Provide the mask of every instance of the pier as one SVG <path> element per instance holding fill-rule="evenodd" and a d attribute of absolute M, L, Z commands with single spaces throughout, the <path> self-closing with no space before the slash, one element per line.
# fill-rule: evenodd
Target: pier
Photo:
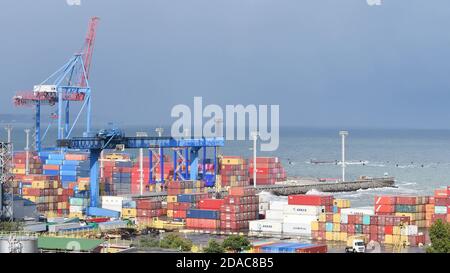
<path fill-rule="evenodd" d="M 362 178 L 354 181 L 340 182 L 322 182 L 318 179 L 308 178 L 291 178 L 281 184 L 269 185 L 257 185 L 257 192 L 270 192 L 276 195 L 285 196 L 293 194 L 304 194 L 313 189 L 322 192 L 350 192 L 365 189 L 391 187 L 395 187 L 395 177 L 384 177 L 380 178 Z M 149 192 L 142 195 L 132 194 L 122 196 L 128 197 L 153 197 L 159 200 L 165 200 L 168 192 L 162 191 L 160 192 Z M 223 188 L 220 193 L 222 194 L 227 191 Z M 214 192 L 213 188 L 211 191 Z"/>

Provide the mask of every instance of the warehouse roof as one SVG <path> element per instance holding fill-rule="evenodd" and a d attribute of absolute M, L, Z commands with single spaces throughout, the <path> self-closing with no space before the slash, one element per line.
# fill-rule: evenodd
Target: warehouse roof
<path fill-rule="evenodd" d="M 104 240 L 94 239 L 75 238 L 57 237 L 38 237 L 38 249 L 54 250 L 75 251 L 91 251 L 98 247 L 98 246 L 104 242 Z"/>

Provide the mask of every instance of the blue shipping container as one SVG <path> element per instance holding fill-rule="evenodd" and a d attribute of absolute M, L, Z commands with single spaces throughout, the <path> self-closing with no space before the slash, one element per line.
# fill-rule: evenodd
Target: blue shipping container
<path fill-rule="evenodd" d="M 220 214 L 219 211 L 215 210 L 209 210 L 193 209 L 189 209 L 187 212 L 187 218 L 207 219 L 218 219 L 220 218 Z"/>
<path fill-rule="evenodd" d="M 46 175 L 59 175 L 59 171 L 57 170 L 43 170 L 43 174 Z"/>

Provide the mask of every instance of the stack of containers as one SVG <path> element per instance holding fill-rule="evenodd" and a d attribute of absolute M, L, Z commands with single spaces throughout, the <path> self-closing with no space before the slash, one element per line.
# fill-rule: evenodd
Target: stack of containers
<path fill-rule="evenodd" d="M 283 229 L 283 215 L 284 207 L 288 205 L 287 200 L 271 200 L 269 203 L 269 209 L 265 211 L 265 219 L 261 220 L 250 221 L 249 228 L 250 232 L 269 234 L 277 235 L 282 233 Z"/>
<path fill-rule="evenodd" d="M 272 185 L 277 182 L 286 181 L 286 171 L 282 166 L 280 161 L 278 157 L 256 157 L 256 181 L 257 185 Z M 249 170 L 250 183 L 253 184 L 253 172 L 254 168 L 253 163 L 253 159 L 249 159 L 249 167 L 248 172 Z"/>
<path fill-rule="evenodd" d="M 220 210 L 220 227 L 222 231 L 232 232 L 249 229 L 249 222 L 258 219 L 259 215 L 258 208 L 259 210 L 259 198 L 256 194 L 255 188 L 251 187 L 230 187 L 228 191 L 228 196 L 225 197 L 223 205 L 221 205 Z"/>
<path fill-rule="evenodd" d="M 61 167 L 63 163 L 64 157 L 64 153 L 40 153 L 40 155 L 41 159 L 45 160 L 45 164 L 43 166 L 43 173 L 47 175 L 60 175 Z"/>
<path fill-rule="evenodd" d="M 333 196 L 329 195 L 290 195 L 288 198 L 288 205 L 284 206 L 283 211 L 283 233 L 299 235 L 311 235 L 311 223 L 318 220 L 319 215 L 333 210 Z"/>
<path fill-rule="evenodd" d="M 450 186 L 449 186 L 445 189 L 439 189 L 435 190 L 434 199 L 434 212 L 432 216 L 432 220 L 433 224 L 437 219 L 441 219 L 443 222 L 447 222 L 450 223 Z"/>
<path fill-rule="evenodd" d="M 375 196 L 375 205 L 374 210 L 377 215 L 387 215 L 406 216 L 410 218 L 411 223 L 420 227 L 427 227 L 426 214 L 426 206 L 429 202 L 429 197 L 425 196 Z"/>
<path fill-rule="evenodd" d="M 74 218 L 82 218 L 85 213 L 87 206 L 88 208 L 89 203 L 89 199 L 85 196 L 81 196 L 77 194 L 75 195 L 77 196 L 70 197 L 69 200 L 69 213 L 70 211 L 69 217 Z"/>
<path fill-rule="evenodd" d="M 131 174 L 131 193 L 140 193 L 140 163 L 139 158 L 133 163 Z M 144 192 L 150 191 L 149 183 L 150 173 L 149 157 L 143 157 L 143 178 Z M 173 175 L 173 162 L 171 161 L 169 156 L 165 155 L 164 158 L 164 180 L 170 180 Z M 160 164 L 154 165 L 153 174 L 153 181 L 160 181 L 161 175 L 161 169 Z M 158 160 L 156 155 L 153 155 L 153 164 L 155 164 Z"/>
<path fill-rule="evenodd" d="M 37 211 L 47 215 L 51 214 L 62 215 L 67 215 L 69 211 L 69 196 L 74 193 L 71 191 L 62 189 L 61 184 L 57 176 L 39 175 L 29 175 L 24 177 L 22 183 L 22 194 L 24 198 L 36 203 Z"/>
<path fill-rule="evenodd" d="M 196 208 L 199 201 L 206 198 L 210 197 L 205 186 L 203 181 L 193 180 L 189 180 L 185 181 L 171 181 L 167 182 L 167 217 L 176 221 L 182 221 L 186 218 L 187 210 L 191 208 Z"/>
<path fill-rule="evenodd" d="M 198 209 L 189 209 L 187 212 L 186 227 L 189 229 L 198 229 L 212 231 L 217 231 L 220 227 L 220 208 L 224 203 L 224 199 L 208 199 L 210 198 L 200 200 L 197 205 Z"/>
<path fill-rule="evenodd" d="M 103 167 L 101 181 L 101 191 L 104 191 L 106 193 L 111 193 L 111 195 L 118 195 L 127 194 L 131 193 L 131 177 L 132 163 L 129 158 L 123 157 L 125 158 L 113 159 L 107 159 L 109 158 L 102 159 L 102 163 Z"/>
<path fill-rule="evenodd" d="M 139 224 L 148 223 L 153 219 L 151 218 L 159 217 L 165 215 L 166 215 L 166 209 L 162 208 L 162 202 L 157 200 L 153 200 L 148 198 L 144 199 L 140 198 L 141 199 L 135 199 L 136 213 L 136 218 Z M 131 216 L 133 213 L 131 209 L 131 213 L 127 213 L 123 214 L 123 217 L 127 216 Z"/>
<path fill-rule="evenodd" d="M 13 157 L 13 167 L 12 171 L 14 175 L 18 177 L 19 179 L 23 177 L 26 173 L 26 152 L 14 152 Z M 37 155 L 37 154 L 33 152 L 29 152 L 29 174 L 42 174 L 42 164 L 40 159 Z"/>
<path fill-rule="evenodd" d="M 88 154 L 84 153 L 67 153 L 64 155 L 64 159 L 60 168 L 60 175 L 63 187 L 67 188 L 69 183 L 76 182 L 80 178 L 85 178 L 89 177 L 89 170 L 90 166 L 88 158 Z"/>
<path fill-rule="evenodd" d="M 225 156 L 221 158 L 220 167 L 220 182 L 222 187 L 228 187 L 226 186 L 237 187 L 244 187 L 249 185 L 248 168 L 245 158 L 234 156 Z"/>
<path fill-rule="evenodd" d="M 359 209 L 341 209 L 341 213 L 324 213 L 319 216 L 319 221 L 312 223 L 312 235 L 313 239 L 334 241 L 346 241 L 348 237 L 355 235 L 365 235 L 368 240 L 372 240 L 380 243 L 393 244 L 401 242 L 409 242 L 410 245 L 415 246 L 425 241 L 425 236 L 418 233 L 418 226 L 410 224 L 409 217 L 404 216 L 386 215 L 375 215 L 372 209 L 363 208 Z"/>

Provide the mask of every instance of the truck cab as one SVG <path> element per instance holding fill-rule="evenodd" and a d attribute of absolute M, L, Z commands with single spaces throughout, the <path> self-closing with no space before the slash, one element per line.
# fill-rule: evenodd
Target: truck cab
<path fill-rule="evenodd" d="M 350 252 L 357 253 L 364 253 L 366 250 L 366 238 L 361 236 L 352 236 L 348 238 L 347 243 L 345 250 L 348 254 Z"/>

